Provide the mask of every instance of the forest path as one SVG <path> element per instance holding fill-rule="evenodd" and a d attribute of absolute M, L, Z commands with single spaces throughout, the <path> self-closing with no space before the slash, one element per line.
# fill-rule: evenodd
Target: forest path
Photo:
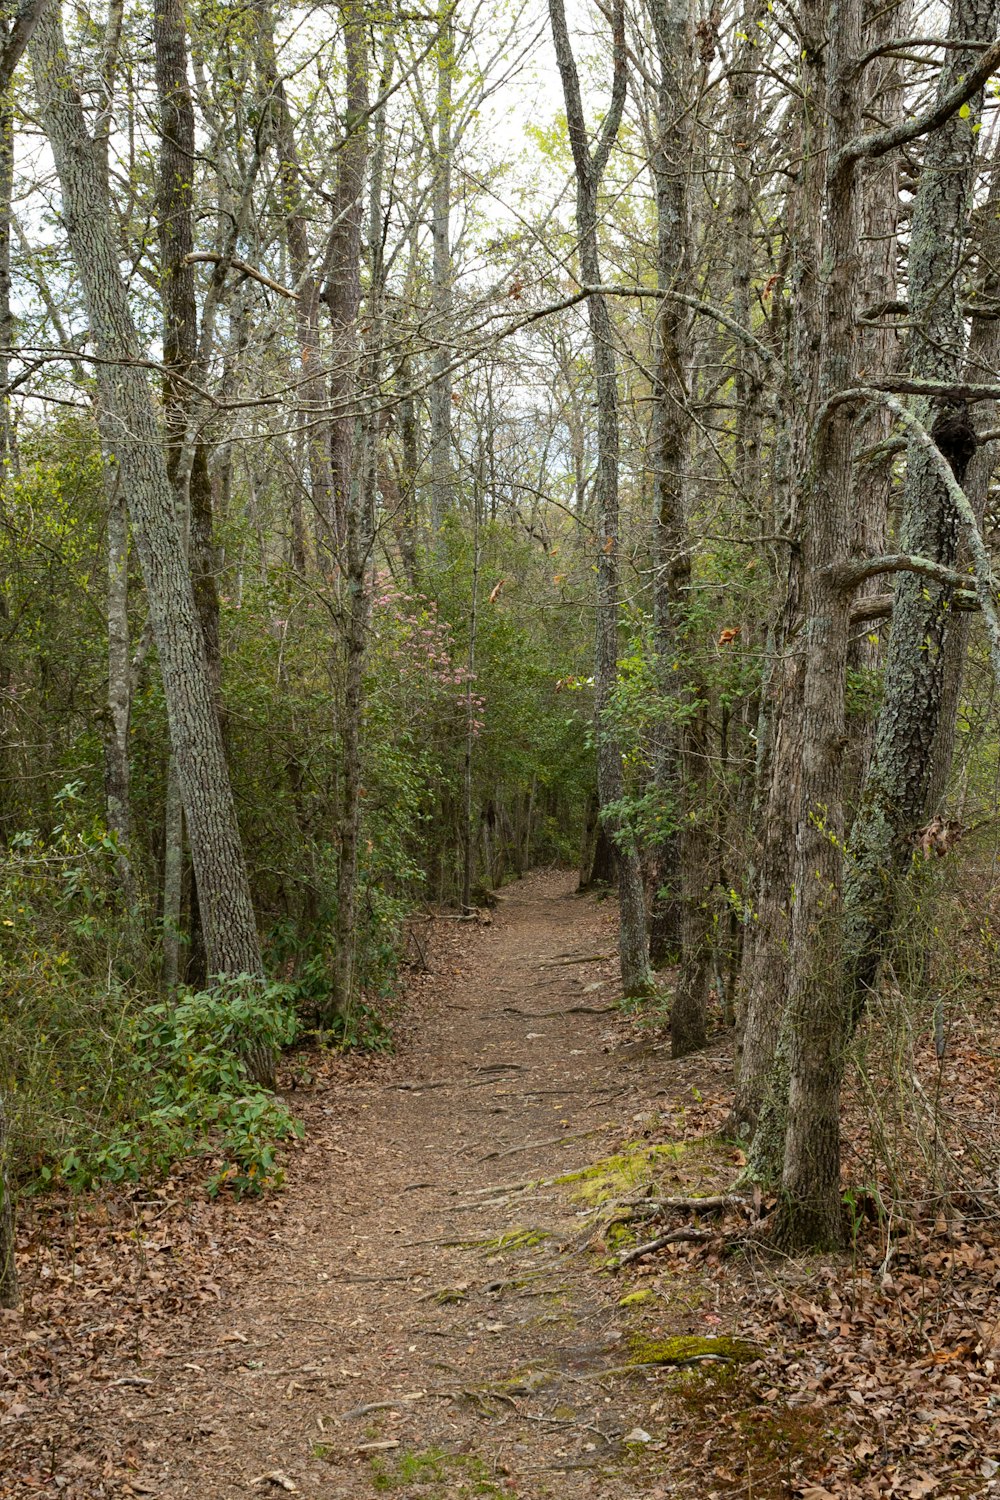
<path fill-rule="evenodd" d="M 528 1196 L 485 1191 L 499 1185 L 568 1173 L 600 1158 L 620 1139 L 627 1079 L 607 1051 L 614 964 L 563 962 L 609 953 L 615 944 L 611 911 L 573 895 L 574 880 L 564 873 L 535 875 L 507 891 L 490 928 L 460 929 L 435 952 L 417 1026 L 388 1078 L 321 1099 L 321 1119 L 310 1118 L 306 1181 L 290 1181 L 287 1219 L 273 1258 L 258 1266 L 242 1295 L 203 1331 L 206 1352 L 166 1364 L 171 1377 L 126 1403 L 149 1458 L 142 1479 L 160 1496 L 224 1497 L 282 1491 L 286 1482 L 308 1497 L 501 1495 L 586 1497 L 611 1494 L 605 1465 L 643 1412 L 628 1413 L 628 1388 L 614 1398 L 589 1375 L 617 1361 L 616 1284 L 598 1276 L 593 1253 L 571 1248 L 588 1226 L 567 1187 L 540 1188 Z M 534 1243 L 490 1248 L 521 1229 Z"/>
<path fill-rule="evenodd" d="M 219 1301 L 183 1325 L 161 1324 L 136 1362 L 71 1408 L 75 1445 L 99 1460 L 112 1447 L 131 1456 L 129 1482 L 93 1493 L 222 1499 L 293 1491 L 312 1500 L 361 1500 L 382 1493 L 441 1500 L 477 1495 L 623 1500 L 668 1493 L 652 1480 L 670 1460 L 622 1441 L 637 1427 L 647 1427 L 656 1391 L 648 1371 L 602 1375 L 628 1361 L 627 1313 L 617 1303 L 628 1287 L 607 1273 L 578 1184 L 550 1181 L 606 1157 L 639 1131 L 634 1112 L 664 1084 L 664 1055 L 647 1044 L 622 1045 L 612 906 L 576 896 L 568 873 L 540 873 L 508 889 L 489 927 L 437 923 L 429 976 L 411 988 L 401 1042 L 393 1058 L 367 1066 L 344 1065 L 292 1098 L 307 1120 L 307 1141 L 293 1156 L 286 1193 L 271 1214 L 272 1233 L 230 1253 Z"/>

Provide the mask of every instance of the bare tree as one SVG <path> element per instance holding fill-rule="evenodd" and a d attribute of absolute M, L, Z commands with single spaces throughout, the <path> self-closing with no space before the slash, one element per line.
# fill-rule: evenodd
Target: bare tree
<path fill-rule="evenodd" d="M 618 481 L 619 443 L 617 377 L 613 331 L 606 298 L 598 291 L 588 296 L 597 410 L 598 463 L 595 490 L 599 541 L 595 697 L 598 794 L 603 815 L 614 838 L 619 887 L 621 972 L 625 994 L 641 994 L 650 984 L 643 884 L 637 853 L 617 811 L 624 792 L 620 747 L 607 713 L 617 675 L 619 578 L 619 514 Z M 580 263 L 585 286 L 601 286 L 601 266 L 598 240 L 599 194 L 603 174 L 620 125 L 626 90 L 624 10 L 620 3 L 613 10 L 614 73 L 611 104 L 595 146 L 590 147 L 577 69 L 569 37 L 563 0 L 549 0 L 550 20 L 564 96 L 576 178 L 576 217 Z"/>

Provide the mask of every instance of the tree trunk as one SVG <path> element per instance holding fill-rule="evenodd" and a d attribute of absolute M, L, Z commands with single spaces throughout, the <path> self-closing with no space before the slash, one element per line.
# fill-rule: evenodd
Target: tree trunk
<path fill-rule="evenodd" d="M 266 127 L 276 150 L 288 255 L 296 296 L 295 313 L 301 375 L 301 439 L 308 462 L 309 488 L 318 553 L 325 556 L 328 567 L 343 535 L 346 504 L 338 517 L 332 472 L 326 386 L 319 333 L 320 288 L 313 269 L 295 129 L 283 79 L 279 76 L 274 41 L 274 22 L 269 0 L 260 0 L 256 13 L 256 44 L 258 72 L 268 100 Z M 297 573 L 304 573 L 308 563 L 306 529 L 297 492 L 293 487 L 292 526 L 292 565 Z"/>
<path fill-rule="evenodd" d="M 823 186 L 821 151 L 812 149 L 819 129 L 815 100 L 804 100 L 795 146 L 804 163 L 786 200 L 785 220 L 795 315 L 783 328 L 789 366 L 788 390 L 779 391 L 771 469 L 772 503 L 768 513 L 777 534 L 791 539 L 783 565 L 775 569 L 780 603 L 767 629 L 767 665 L 758 718 L 749 884 L 750 906 L 741 970 L 733 1129 L 743 1135 L 754 1133 L 755 1170 L 763 1181 L 775 1181 L 780 1174 L 787 1098 L 787 1069 L 775 1068 L 776 1051 L 788 997 L 787 973 L 791 947 L 791 916 L 802 753 L 804 662 L 801 647 L 803 624 L 803 559 L 793 540 L 798 532 L 799 478 L 805 466 L 804 433 L 808 431 L 807 412 L 816 409 L 820 341 L 818 271 L 821 250 L 817 240 Z M 767 1096 L 771 1114 L 779 1117 L 764 1133 L 756 1130 Z M 776 313 L 785 300 L 775 290 Z"/>
<path fill-rule="evenodd" d="M 127 906 L 134 910 L 138 902 L 138 886 L 132 864 L 132 829 L 130 783 L 129 732 L 131 709 L 131 672 L 129 652 L 128 591 L 128 529 L 125 499 L 115 473 L 108 497 L 107 530 L 108 588 L 107 612 L 108 628 L 108 705 L 104 739 L 105 796 L 107 825 L 117 844 L 116 862 L 120 887 Z"/>
<path fill-rule="evenodd" d="M 436 129 L 433 162 L 432 216 L 432 306 L 434 347 L 431 358 L 432 381 L 429 392 L 430 420 L 431 528 L 435 540 L 446 517 L 455 505 L 455 485 L 452 452 L 452 384 L 449 367 L 451 357 L 448 342 L 451 330 L 453 303 L 451 242 L 451 198 L 453 102 L 452 98 L 455 66 L 454 23 L 451 0 L 441 0 L 438 10 Z"/>
<path fill-rule="evenodd" d="M 935 743 L 941 730 L 946 640 L 953 617 L 950 589 L 911 573 L 899 573 L 894 588 L 891 638 L 886 658 L 884 689 L 871 764 L 850 839 L 846 890 L 847 960 L 854 1023 L 860 1018 L 894 922 L 901 880 L 913 856 L 912 834 L 926 822 Z M 965 356 L 965 322 L 960 308 L 958 279 L 963 262 L 976 156 L 974 118 L 956 113 L 928 142 L 914 206 L 909 255 L 910 374 L 946 382 L 962 375 Z M 910 444 L 900 526 L 900 549 L 953 567 L 957 559 L 958 519 L 952 501 L 925 452 Z M 919 414 L 962 484 L 976 444 L 965 404 L 939 400 L 923 403 Z M 959 0 L 951 14 L 951 37 L 992 40 L 1000 10 L 995 0 Z M 948 51 L 938 86 L 939 99 L 973 67 L 977 52 L 957 47 Z M 981 110 L 981 97 L 970 102 L 973 113 Z"/>
<path fill-rule="evenodd" d="M 650 932 L 653 963 L 679 954 L 680 964 L 671 1010 L 671 1055 L 682 1057 L 705 1045 L 710 952 L 707 892 L 710 842 L 706 819 L 710 817 L 705 689 L 691 661 L 684 661 L 680 673 L 674 667 L 689 642 L 691 551 L 685 504 L 686 472 L 690 459 L 690 421 L 686 383 L 687 311 L 665 297 L 658 309 L 655 331 L 652 450 L 654 466 L 654 607 L 658 684 L 666 715 L 657 730 L 656 775 L 660 798 L 676 828 L 656 850 L 658 909 Z M 690 114 L 684 100 L 691 83 L 692 23 L 688 0 L 659 0 L 652 9 L 659 73 L 657 100 L 657 140 L 653 160 L 657 208 L 657 282 L 661 290 L 685 290 L 691 251 L 687 182 L 691 166 Z M 675 724 L 669 715 L 668 704 L 683 710 Z"/>
<path fill-rule="evenodd" d="M 8 1170 L 9 1150 L 9 1129 L 2 1092 L 0 1092 L 0 1308 L 15 1308 L 18 1303 L 18 1284 L 15 1258 L 16 1232 L 14 1208 Z"/>
<path fill-rule="evenodd" d="M 841 1236 L 839 1109 L 846 1031 L 841 939 L 844 816 L 842 784 L 849 615 L 847 602 L 828 568 L 846 555 L 849 547 L 853 412 L 841 403 L 827 415 L 814 442 L 802 492 L 801 549 L 806 582 L 801 787 L 796 844 L 795 883 L 787 1024 L 789 1075 L 787 1132 L 775 1232 L 780 1243 L 794 1247 L 839 1244 Z M 861 43 L 861 0 L 842 0 L 827 7 L 809 2 L 803 9 L 807 108 L 819 108 L 825 117 L 821 321 L 818 394 L 821 404 L 851 382 L 859 235 L 854 160 L 840 161 L 839 150 L 861 130 L 861 96 L 854 65 Z"/>
<path fill-rule="evenodd" d="M 855 306 L 866 311 L 894 302 L 898 294 L 899 160 L 895 152 L 862 164 L 858 186 L 861 229 L 859 282 Z M 892 415 L 881 402 L 857 424 L 855 439 L 859 459 L 854 467 L 851 507 L 854 520 L 852 551 L 857 557 L 884 554 L 894 485 L 892 458 L 887 455 L 867 461 L 861 456 L 885 443 L 893 426 Z M 869 705 L 882 651 L 877 631 L 860 631 L 851 642 L 847 667 L 856 685 L 849 708 L 845 776 L 845 795 L 849 819 L 854 816 L 873 747 L 875 715 Z M 857 327 L 855 368 L 865 370 L 869 378 L 886 377 L 898 368 L 901 339 L 887 317 L 873 316 L 873 327 Z M 877 100 L 878 117 L 890 126 L 903 117 L 902 63 L 891 57 L 877 59 L 866 71 L 867 92 Z M 909 33 L 910 0 L 876 9 L 862 36 L 866 50 Z M 861 594 L 872 593 L 885 585 L 876 577 L 862 585 Z"/>
<path fill-rule="evenodd" d="M 347 65 L 344 130 L 336 158 L 336 178 L 332 209 L 334 220 L 326 258 L 323 296 L 330 313 L 332 332 L 330 395 L 332 410 L 330 434 L 334 507 L 338 537 L 346 536 L 346 519 L 353 476 L 352 466 L 356 424 L 355 414 L 347 410 L 357 391 L 358 316 L 361 299 L 361 269 L 364 186 L 368 148 L 366 117 L 369 106 L 368 67 L 368 22 L 356 0 L 342 0 L 339 9 L 343 30 Z"/>
<path fill-rule="evenodd" d="M 647 993 L 651 986 L 646 929 L 645 894 L 638 856 L 630 835 L 612 810 L 624 795 L 621 750 L 608 713 L 617 676 L 619 584 L 619 518 L 618 485 L 619 440 L 617 374 L 611 322 L 605 296 L 593 293 L 588 299 L 596 392 L 598 463 L 595 489 L 598 531 L 595 687 L 595 711 L 597 730 L 597 781 L 602 817 L 614 842 L 619 886 L 620 929 L 619 944 L 622 982 L 626 996 Z M 583 111 L 579 80 L 570 42 L 563 0 L 549 0 L 549 13 L 564 96 L 576 174 L 576 211 L 581 269 L 585 284 L 600 285 L 601 271 L 597 232 L 599 188 L 606 162 L 618 130 L 625 94 L 624 11 L 619 3 L 613 13 L 615 72 L 611 105 L 595 147 L 591 150 Z"/>
<path fill-rule="evenodd" d="M 953 760 L 957 714 L 962 691 L 972 615 L 962 611 L 951 620 L 944 647 L 942 701 L 931 759 L 926 808 L 930 815 L 940 810 L 946 795 Z M 980 221 L 976 297 L 983 302 L 996 303 L 1000 296 L 1000 142 L 994 150 L 992 181 Z M 1000 445 L 980 442 L 967 468 L 963 484 L 978 523 L 981 527 Z M 1000 320 L 991 317 L 974 319 L 969 340 L 967 366 L 970 371 L 996 370 L 1000 364 Z M 990 401 L 974 408 L 977 428 L 996 428 L 998 405 Z M 968 552 L 961 548 L 958 567 L 963 570 Z"/>
<path fill-rule="evenodd" d="M 99 357 L 98 379 L 103 409 L 115 432 L 115 451 L 145 580 L 194 863 L 211 970 L 216 974 L 262 974 L 261 956 L 242 847 L 216 710 L 208 659 L 149 386 L 141 368 L 143 358 L 118 265 L 118 249 L 79 94 L 71 77 L 59 11 L 50 5 L 38 23 L 30 48 L 42 119 L 51 146 L 62 191 L 62 210 Z"/>
<path fill-rule="evenodd" d="M 349 1018 L 356 1003 L 357 909 L 362 788 L 361 741 L 365 696 L 364 674 L 371 607 L 370 568 L 374 539 L 379 429 L 378 390 L 383 355 L 385 276 L 382 254 L 382 185 L 385 145 L 385 109 L 378 111 L 370 184 L 368 244 L 370 271 L 367 348 L 362 362 L 370 400 L 363 420 L 356 424 L 361 441 L 357 464 L 351 476 L 346 519 L 347 620 L 345 635 L 345 691 L 342 724 L 342 762 L 335 963 L 331 1014 L 320 1019 Z M 362 191 L 367 151 L 367 133 L 355 119 L 352 144 L 357 193 Z M 361 86 L 367 101 L 367 53 L 364 62 L 356 55 L 351 65 L 355 72 L 363 67 L 363 84 L 353 83 L 357 105 Z M 359 267 L 349 265 L 352 241 L 344 249 L 349 261 L 340 269 L 359 279 Z M 355 45 L 363 48 L 365 34 L 359 25 L 355 30 Z M 366 155 L 360 158 L 355 154 L 358 139 Z"/>

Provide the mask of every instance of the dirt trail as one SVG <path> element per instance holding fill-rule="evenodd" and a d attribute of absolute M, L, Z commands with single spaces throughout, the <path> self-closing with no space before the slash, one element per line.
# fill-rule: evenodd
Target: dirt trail
<path fill-rule="evenodd" d="M 650 1390 L 642 1375 L 601 1376 L 627 1359 L 620 1284 L 601 1272 L 586 1211 L 567 1183 L 511 1192 L 509 1185 L 571 1173 L 617 1149 L 663 1063 L 644 1046 L 612 1049 L 616 1026 L 613 913 L 575 895 L 569 875 L 539 874 L 509 890 L 488 929 L 452 926 L 417 997 L 409 1038 L 376 1076 L 305 1096 L 309 1137 L 295 1162 L 274 1233 L 227 1283 L 224 1299 L 172 1345 L 169 1325 L 156 1351 L 78 1407 L 86 1451 L 100 1456 L 103 1435 L 133 1455 L 134 1478 L 101 1493 L 224 1498 L 295 1490 L 304 1497 L 428 1496 L 628 1497 L 658 1493 L 638 1473 L 626 1435 L 649 1420 Z"/>

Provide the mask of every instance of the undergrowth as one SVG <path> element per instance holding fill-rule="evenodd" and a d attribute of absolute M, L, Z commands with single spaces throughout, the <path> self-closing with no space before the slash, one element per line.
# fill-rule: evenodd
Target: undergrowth
<path fill-rule="evenodd" d="M 0 865 L 0 1087 L 11 1122 L 9 1176 L 23 1193 L 62 1185 L 74 1190 L 161 1178 L 180 1161 L 203 1160 L 207 1192 L 258 1193 L 281 1184 L 280 1145 L 302 1131 L 284 1100 L 249 1080 L 240 1058 L 253 1047 L 277 1054 L 303 1036 L 326 971 L 319 960 L 303 966 L 294 981 L 275 983 L 241 975 L 174 992 L 168 999 L 158 994 L 156 955 L 140 918 L 126 908 L 119 892 L 120 849 L 105 827 L 89 815 L 76 783 L 69 783 L 57 799 L 62 821 L 50 829 L 15 834 Z M 334 1034 L 321 1038 L 326 1045 L 386 1049 L 391 1039 L 377 1009 L 360 1003 Z"/>

